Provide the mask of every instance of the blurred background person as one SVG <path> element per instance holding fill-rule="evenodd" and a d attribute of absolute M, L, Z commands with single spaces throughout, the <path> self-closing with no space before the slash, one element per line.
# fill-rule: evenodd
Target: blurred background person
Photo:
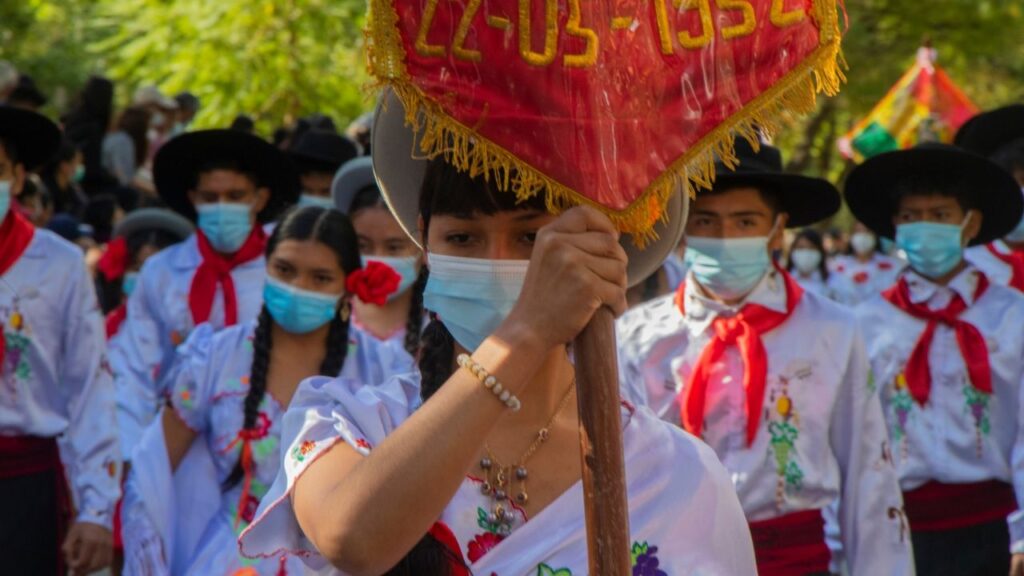
<path fill-rule="evenodd" d="M 65 213 L 80 217 L 88 199 L 80 184 L 84 178 L 85 174 L 84 156 L 77 146 L 65 136 L 62 140 L 56 156 L 40 170 L 40 177 L 48 192 L 53 204 L 54 213 Z"/>
<path fill-rule="evenodd" d="M 859 304 L 893 285 L 905 264 L 898 259 L 882 253 L 876 235 L 862 223 L 856 222 L 851 230 L 848 253 L 837 257 L 833 260 L 831 272 L 846 278 L 849 282 L 844 283 L 846 292 L 840 299 L 851 305 Z"/>

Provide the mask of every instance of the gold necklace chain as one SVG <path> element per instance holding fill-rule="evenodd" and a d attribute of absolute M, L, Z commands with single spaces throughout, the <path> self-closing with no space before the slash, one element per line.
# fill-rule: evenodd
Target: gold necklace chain
<path fill-rule="evenodd" d="M 491 497 L 492 509 L 485 519 L 494 532 L 505 534 L 510 533 L 515 516 L 511 509 L 505 507 L 505 502 L 509 497 L 509 490 L 512 486 L 513 476 L 519 487 L 514 499 L 519 506 L 526 505 L 529 498 L 526 489 L 526 484 L 529 474 L 525 464 L 550 437 L 550 428 L 558 416 L 564 411 L 576 387 L 575 378 L 566 391 L 558 406 L 545 425 L 538 430 L 536 437 L 514 466 L 503 466 L 493 454 L 488 445 L 484 446 L 486 454 L 480 461 L 479 465 L 486 478 L 481 486 L 481 492 Z"/>

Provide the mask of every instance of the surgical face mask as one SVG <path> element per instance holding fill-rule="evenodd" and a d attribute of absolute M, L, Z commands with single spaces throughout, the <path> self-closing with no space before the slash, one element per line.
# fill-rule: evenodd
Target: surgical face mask
<path fill-rule="evenodd" d="M 11 181 L 0 181 L 0 222 L 5 219 L 10 208 L 11 200 Z"/>
<path fill-rule="evenodd" d="M 134 272 L 128 272 L 123 276 L 121 285 L 122 293 L 126 296 L 130 296 L 134 290 L 137 282 L 138 273 Z"/>
<path fill-rule="evenodd" d="M 300 207 L 308 207 L 310 206 L 328 209 L 334 209 L 335 205 L 332 199 L 328 197 L 317 196 L 307 193 L 302 193 L 297 204 Z"/>
<path fill-rule="evenodd" d="M 962 260 L 963 250 L 962 231 L 963 225 L 922 222 L 899 224 L 896 229 L 896 245 L 904 251 L 912 269 L 929 278 L 938 278 L 947 274 Z"/>
<path fill-rule="evenodd" d="M 866 255 L 870 253 L 875 249 L 876 241 L 873 234 L 865 232 L 855 232 L 850 239 L 850 244 L 856 254 L 861 255 Z"/>
<path fill-rule="evenodd" d="M 76 168 L 72 178 L 74 182 L 79 183 L 83 181 L 85 176 L 85 165 L 79 164 Z"/>
<path fill-rule="evenodd" d="M 264 288 L 264 303 L 275 322 L 284 330 L 293 334 L 306 334 L 323 326 L 332 320 L 337 312 L 337 307 L 341 295 L 331 295 L 300 289 L 272 277 L 268 276 Z"/>
<path fill-rule="evenodd" d="M 392 257 L 362 256 L 362 267 L 365 268 L 368 262 L 378 262 L 386 265 L 393 269 L 400 276 L 400 280 L 397 290 L 388 296 L 389 302 L 407 292 L 416 280 L 418 276 L 419 272 L 417 265 L 419 259 L 417 256 L 401 257 Z"/>
<path fill-rule="evenodd" d="M 165 116 L 160 112 L 156 112 L 151 116 L 150 125 L 151 128 L 158 128 L 163 125 L 165 120 Z"/>
<path fill-rule="evenodd" d="M 812 273 L 818 269 L 822 260 L 822 256 L 820 252 L 815 249 L 801 248 L 803 249 L 794 249 L 791 251 L 790 258 L 796 270 L 805 275 Z"/>
<path fill-rule="evenodd" d="M 466 258 L 429 254 L 430 273 L 423 296 L 425 308 L 437 314 L 441 321 L 460 345 L 471 352 L 479 347 L 483 340 L 495 331 L 508 315 L 519 297 L 529 264 L 529 260 L 497 260 Z"/>
<path fill-rule="evenodd" d="M 686 262 L 689 269 L 702 287 L 723 299 L 730 300 L 741 298 L 751 291 L 769 269 L 770 261 L 767 246 L 770 236 L 761 237 L 724 239 L 687 236 Z"/>
<path fill-rule="evenodd" d="M 252 230 L 253 224 L 251 214 L 251 205 L 244 203 L 229 203 L 220 202 L 196 205 L 198 216 L 198 226 L 215 250 L 222 253 L 229 254 L 236 252 L 245 242 Z"/>

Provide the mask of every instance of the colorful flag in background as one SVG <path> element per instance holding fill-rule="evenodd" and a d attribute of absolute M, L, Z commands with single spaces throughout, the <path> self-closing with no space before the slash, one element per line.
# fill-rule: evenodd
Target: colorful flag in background
<path fill-rule="evenodd" d="M 951 143 L 956 132 L 962 124 L 977 113 L 978 109 L 935 62 L 936 54 L 934 48 L 924 47 L 918 50 L 916 63 L 900 79 L 867 116 L 859 121 L 838 143 L 841 154 L 858 162 L 884 152 L 911 147 L 920 142 L 936 142 Z"/>

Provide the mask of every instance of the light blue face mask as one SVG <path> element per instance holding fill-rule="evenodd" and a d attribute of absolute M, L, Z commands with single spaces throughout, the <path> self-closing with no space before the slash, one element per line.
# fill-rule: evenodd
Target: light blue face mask
<path fill-rule="evenodd" d="M 123 276 L 121 285 L 122 293 L 126 296 L 130 296 L 134 290 L 137 282 L 138 273 L 134 272 L 128 272 Z"/>
<path fill-rule="evenodd" d="M 0 222 L 5 219 L 10 208 L 11 200 L 11 181 L 0 181 Z"/>
<path fill-rule="evenodd" d="M 946 224 L 922 221 L 918 222 L 899 224 L 896 228 L 896 246 L 903 250 L 912 269 L 928 278 L 938 278 L 947 274 L 961 262 L 963 256 L 962 225 Z"/>
<path fill-rule="evenodd" d="M 308 207 L 310 206 L 328 209 L 335 209 L 335 205 L 332 199 L 328 197 L 317 196 L 307 193 L 302 193 L 297 203 L 298 207 Z"/>
<path fill-rule="evenodd" d="M 685 260 L 689 269 L 702 287 L 720 298 L 731 300 L 741 298 L 751 292 L 771 266 L 767 246 L 770 236 L 746 238 L 712 238 L 687 236 Z"/>
<path fill-rule="evenodd" d="M 253 225 L 251 214 L 251 205 L 244 203 L 235 203 L 217 202 L 197 205 L 198 225 L 214 249 L 221 253 L 230 254 L 236 252 L 245 242 L 252 231 Z"/>
<path fill-rule="evenodd" d="M 304 334 L 314 331 L 332 320 L 337 312 L 337 306 L 341 295 L 332 295 L 299 289 L 268 275 L 264 288 L 264 303 L 274 321 L 286 331 L 295 334 Z"/>
<path fill-rule="evenodd" d="M 81 164 L 76 167 L 73 177 L 74 182 L 79 183 L 83 181 L 86 173 L 85 166 Z"/>
<path fill-rule="evenodd" d="M 458 343 L 467 350 L 473 352 L 490 335 L 496 330 L 509 314 L 521 292 L 529 262 L 528 260 L 495 260 L 455 257 L 429 254 L 430 274 L 424 292 L 424 307 L 436 314 Z"/>
<path fill-rule="evenodd" d="M 361 258 L 364 269 L 368 262 L 378 262 L 386 265 L 393 269 L 400 277 L 400 281 L 398 287 L 394 293 L 390 294 L 387 298 L 389 302 L 405 293 L 411 287 L 418 277 L 419 272 L 417 264 L 419 259 L 417 256 L 401 257 L 392 257 L 364 256 Z"/>

